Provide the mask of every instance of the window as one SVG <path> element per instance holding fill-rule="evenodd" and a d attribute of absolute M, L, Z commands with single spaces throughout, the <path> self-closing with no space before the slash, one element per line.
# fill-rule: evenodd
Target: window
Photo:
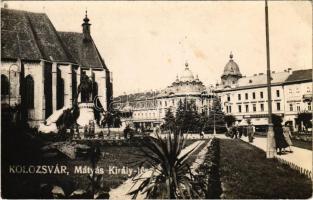
<path fill-rule="evenodd" d="M 227 95 L 227 101 L 230 101 L 230 95 Z"/>
<path fill-rule="evenodd" d="M 229 107 L 229 113 L 231 113 L 232 112 L 231 107 L 230 105 Z"/>
<path fill-rule="evenodd" d="M 311 91 L 310 87 L 307 87 L 307 93 L 310 93 Z"/>
<path fill-rule="evenodd" d="M 252 96 L 254 100 L 256 96 L 255 97 L 255 92 L 254 93 L 253 91 Z"/>
<path fill-rule="evenodd" d="M 263 92 L 260 92 L 260 98 L 263 99 Z"/>
<path fill-rule="evenodd" d="M 311 110 L 312 109 L 311 104 L 311 102 L 309 102 L 308 105 L 308 110 Z"/>
<path fill-rule="evenodd" d="M 256 112 L 256 104 L 253 104 L 253 112 Z"/>
<path fill-rule="evenodd" d="M 276 90 L 276 96 L 279 97 L 280 97 L 280 91 L 278 90 Z"/>
<path fill-rule="evenodd" d="M 7 76 L 3 75 L 1 75 L 1 95 L 9 95 L 10 89 L 10 84 L 8 80 Z"/>
<path fill-rule="evenodd" d="M 229 109 L 227 105 L 226 107 L 226 113 L 230 112 L 229 111 Z"/>
<path fill-rule="evenodd" d="M 241 107 L 241 105 L 238 105 L 238 112 L 241 113 L 242 112 Z"/>
<path fill-rule="evenodd" d="M 160 101 L 160 106 L 162 106 L 162 101 Z"/>
<path fill-rule="evenodd" d="M 173 98 L 172 102 L 173 106 L 175 102 Z"/>
<path fill-rule="evenodd" d="M 232 81 L 232 84 L 235 84 L 235 81 Z"/>
<path fill-rule="evenodd" d="M 260 104 L 260 110 L 263 111 L 264 111 L 264 104 L 262 104 L 264 103 Z"/>
<path fill-rule="evenodd" d="M 167 101 L 163 101 L 165 102 L 165 107 L 167 107 Z"/>
<path fill-rule="evenodd" d="M 281 107 L 280 109 L 280 103 L 278 103 L 276 104 L 277 110 L 278 111 L 280 111 Z"/>
<path fill-rule="evenodd" d="M 238 94 L 238 100 L 241 100 L 241 94 Z"/>
<path fill-rule="evenodd" d="M 248 100 L 248 93 L 245 93 L 245 99 Z"/>
<path fill-rule="evenodd" d="M 301 105 L 297 104 L 297 111 L 300 111 L 300 106 Z"/>
<path fill-rule="evenodd" d="M 34 107 L 34 81 L 31 75 L 28 75 L 25 79 L 25 88 L 26 88 L 24 92 L 25 92 L 25 98 L 26 108 L 29 109 L 33 109 Z"/>
<path fill-rule="evenodd" d="M 250 78 L 249 83 L 252 83 L 252 80 Z"/>
<path fill-rule="evenodd" d="M 249 105 L 245 105 L 246 111 L 247 112 L 249 112 Z"/>
<path fill-rule="evenodd" d="M 289 89 L 289 94 L 292 94 L 292 89 Z"/>
<path fill-rule="evenodd" d="M 292 111 L 293 111 L 293 104 L 289 104 L 289 110 Z"/>
<path fill-rule="evenodd" d="M 296 93 L 300 93 L 299 88 L 296 88 Z"/>

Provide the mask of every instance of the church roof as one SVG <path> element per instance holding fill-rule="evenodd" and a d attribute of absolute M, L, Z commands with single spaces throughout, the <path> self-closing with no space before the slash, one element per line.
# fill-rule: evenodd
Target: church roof
<path fill-rule="evenodd" d="M 286 81 L 286 83 L 302 81 L 312 81 L 312 69 L 306 69 L 302 70 L 297 70 L 293 71 L 291 75 L 290 75 Z"/>
<path fill-rule="evenodd" d="M 7 9 L 1 9 L 1 55 L 2 59 L 16 59 L 18 58 L 30 60 L 38 60 L 42 59 L 50 61 L 71 62 L 75 62 L 69 53 L 65 50 L 63 45 L 59 37 L 57 32 L 46 14 L 40 13 L 35 13 L 17 10 Z"/>
<path fill-rule="evenodd" d="M 66 50 L 70 53 L 78 64 L 85 68 L 89 68 L 90 67 L 96 69 L 107 69 L 107 68 L 97 48 L 92 39 L 90 40 L 92 41 L 83 41 L 84 37 L 83 33 L 71 32 L 58 32 L 61 39 L 65 45 Z"/>

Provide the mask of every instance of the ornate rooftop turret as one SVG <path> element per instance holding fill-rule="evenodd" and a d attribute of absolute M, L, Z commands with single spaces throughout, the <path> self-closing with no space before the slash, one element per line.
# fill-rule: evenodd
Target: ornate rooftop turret
<path fill-rule="evenodd" d="M 240 71 L 237 63 L 233 60 L 233 55 L 231 51 L 229 58 L 231 58 L 230 59 L 226 65 L 225 65 L 223 73 L 221 77 L 223 85 L 228 85 L 235 84 L 238 80 L 238 79 L 242 77 L 242 75 Z"/>
<path fill-rule="evenodd" d="M 190 82 L 194 80 L 194 78 L 193 74 L 189 68 L 189 66 L 187 62 L 185 64 L 185 69 L 182 74 L 180 80 L 183 82 L 190 81 Z"/>

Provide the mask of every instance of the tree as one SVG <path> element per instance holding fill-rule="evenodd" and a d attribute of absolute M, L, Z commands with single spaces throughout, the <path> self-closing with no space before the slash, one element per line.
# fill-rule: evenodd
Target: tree
<path fill-rule="evenodd" d="M 186 97 L 182 103 L 181 99 L 178 103 L 178 107 L 176 111 L 176 119 L 177 131 L 183 133 L 185 133 L 191 131 L 197 131 L 198 129 L 199 115 L 196 108 L 195 102 L 192 100 L 188 101 Z"/>
<path fill-rule="evenodd" d="M 236 120 L 235 116 L 234 116 L 230 114 L 231 115 L 226 115 L 224 118 L 225 121 L 227 126 L 229 127 L 232 126 L 232 125 Z"/>
<path fill-rule="evenodd" d="M 306 131 L 306 132 L 309 130 L 307 129 L 312 127 L 312 113 L 306 112 L 300 112 L 302 113 L 298 113 L 296 120 L 297 123 L 301 130 L 302 128 L 302 122 L 304 127 Z"/>
<path fill-rule="evenodd" d="M 208 126 L 209 130 L 213 131 L 214 125 L 215 125 L 217 131 L 226 131 L 225 122 L 225 115 L 222 111 L 221 109 L 221 105 L 219 99 L 216 97 L 214 97 L 213 100 L 213 104 L 210 110 L 209 111 L 209 115 Z"/>
<path fill-rule="evenodd" d="M 108 129 L 108 135 L 110 135 L 110 127 L 120 127 L 122 123 L 121 122 L 120 115 L 121 115 L 119 111 L 115 110 L 113 110 L 105 112 L 103 120 L 101 121 L 101 125 L 106 125 Z"/>
<path fill-rule="evenodd" d="M 171 110 L 172 109 L 168 109 L 165 115 L 165 119 L 164 117 L 165 123 L 164 121 L 163 127 L 165 130 L 169 130 L 171 132 L 175 132 L 176 128 L 176 120 Z"/>

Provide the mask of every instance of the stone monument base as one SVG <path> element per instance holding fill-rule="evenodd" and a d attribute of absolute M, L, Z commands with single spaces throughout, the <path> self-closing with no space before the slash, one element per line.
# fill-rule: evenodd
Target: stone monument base
<path fill-rule="evenodd" d="M 90 121 L 93 121 L 96 127 L 98 127 L 96 123 L 95 117 L 94 116 L 94 112 L 93 107 L 94 109 L 94 104 L 92 103 L 81 103 L 78 105 L 80 112 L 80 114 L 77 120 L 77 124 L 82 127 L 83 127 L 87 125 L 87 127 L 90 123 Z"/>

